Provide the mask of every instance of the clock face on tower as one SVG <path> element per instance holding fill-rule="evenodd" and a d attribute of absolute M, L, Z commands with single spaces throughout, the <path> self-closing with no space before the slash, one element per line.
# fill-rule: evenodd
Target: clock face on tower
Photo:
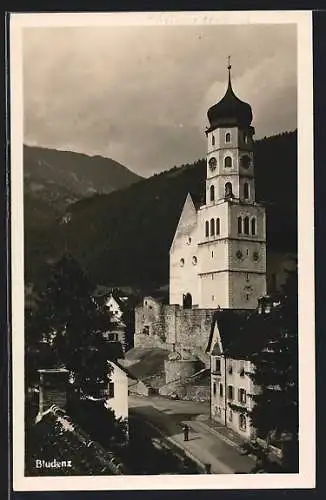
<path fill-rule="evenodd" d="M 215 170 L 217 163 L 217 161 L 215 157 L 211 157 L 208 162 L 209 166 L 212 171 Z"/>

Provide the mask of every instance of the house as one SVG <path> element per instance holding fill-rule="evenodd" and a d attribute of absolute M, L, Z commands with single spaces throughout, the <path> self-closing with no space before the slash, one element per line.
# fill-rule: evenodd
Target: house
<path fill-rule="evenodd" d="M 135 299 L 118 290 L 101 286 L 98 286 L 94 292 L 94 298 L 98 305 L 108 311 L 108 315 L 110 319 L 107 332 L 103 335 L 108 342 L 114 342 L 119 341 L 121 344 L 124 352 L 133 345 L 134 325 L 135 321 L 134 316 Z"/>
<path fill-rule="evenodd" d="M 125 367 L 117 360 L 113 361 L 108 361 L 108 363 L 112 369 L 107 387 L 105 406 L 113 410 L 116 418 L 128 421 L 128 392 L 129 382 L 138 380 L 129 371 L 126 367 Z"/>
<path fill-rule="evenodd" d="M 254 355 L 267 347 L 273 337 L 272 324 L 269 320 L 269 313 L 272 307 L 279 305 L 276 299 L 265 297 L 259 300 L 259 305 L 255 311 L 241 310 L 218 310 L 214 315 L 207 350 L 211 360 L 211 406 L 210 411 L 211 419 L 221 424 L 235 432 L 243 438 L 247 440 L 255 437 L 255 430 L 251 424 L 249 413 L 252 409 L 254 403 L 251 395 L 256 394 L 259 389 L 254 385 L 251 375 L 255 369 L 253 361 Z"/>

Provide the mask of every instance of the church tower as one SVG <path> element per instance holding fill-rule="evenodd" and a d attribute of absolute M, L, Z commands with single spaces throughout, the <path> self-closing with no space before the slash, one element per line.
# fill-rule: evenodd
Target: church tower
<path fill-rule="evenodd" d="M 240 100 L 234 93 L 231 82 L 231 67 L 229 58 L 228 71 L 228 84 L 225 96 L 208 110 L 209 127 L 206 129 L 207 149 L 206 202 L 198 211 L 198 293 L 199 297 L 198 308 L 213 308 L 252 309 L 257 306 L 257 298 L 266 294 L 266 222 L 265 209 L 255 201 L 255 188 L 253 146 L 254 129 L 252 125 L 252 111 L 250 105 Z"/>

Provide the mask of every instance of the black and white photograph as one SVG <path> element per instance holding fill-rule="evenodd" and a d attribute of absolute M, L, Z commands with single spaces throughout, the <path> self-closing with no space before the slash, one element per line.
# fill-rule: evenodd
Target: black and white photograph
<path fill-rule="evenodd" d="M 10 15 L 12 303 L 13 441 L 14 490 L 257 488 L 313 487 L 315 482 L 314 331 L 313 118 L 311 12 L 268 12 L 91 13 L 14 14 Z"/>

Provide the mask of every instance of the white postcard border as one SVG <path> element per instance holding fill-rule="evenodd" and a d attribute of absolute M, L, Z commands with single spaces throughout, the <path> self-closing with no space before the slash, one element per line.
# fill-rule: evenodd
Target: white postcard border
<path fill-rule="evenodd" d="M 315 349 L 314 274 L 314 206 L 313 105 L 312 11 L 243 11 L 239 12 L 119 13 L 90 13 L 12 14 L 10 21 L 11 168 L 11 195 L 12 327 L 13 449 L 12 453 L 13 475 L 14 491 L 121 490 L 221 489 L 315 488 Z M 297 24 L 298 72 L 298 221 L 299 315 L 299 368 L 300 472 L 296 474 L 267 474 L 136 476 L 24 477 L 24 264 L 23 187 L 23 119 L 22 30 L 27 27 L 135 25 L 248 24 Z"/>

